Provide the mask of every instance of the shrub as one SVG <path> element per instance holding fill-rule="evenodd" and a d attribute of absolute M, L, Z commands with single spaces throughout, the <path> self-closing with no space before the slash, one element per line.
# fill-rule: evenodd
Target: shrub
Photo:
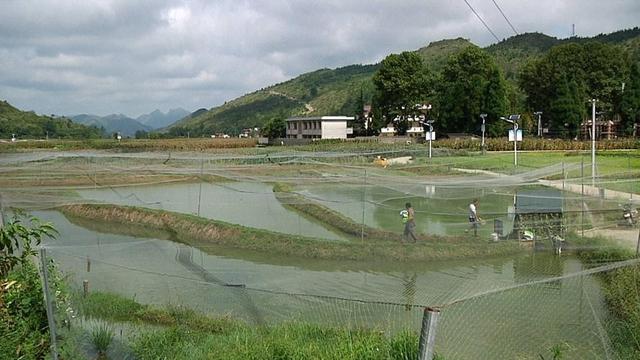
<path fill-rule="evenodd" d="M 114 332 L 108 325 L 104 323 L 100 323 L 96 328 L 94 328 L 91 334 L 91 341 L 99 355 L 99 358 L 106 358 L 106 353 L 112 341 L 114 336 Z"/>

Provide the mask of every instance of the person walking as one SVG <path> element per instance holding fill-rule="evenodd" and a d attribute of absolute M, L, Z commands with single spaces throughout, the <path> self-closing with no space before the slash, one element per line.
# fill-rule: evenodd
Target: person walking
<path fill-rule="evenodd" d="M 415 220 L 415 212 L 410 202 L 405 203 L 405 209 L 401 213 L 403 217 L 403 221 L 405 224 L 403 236 L 403 240 L 408 241 L 411 239 L 413 243 L 417 242 L 417 237 L 415 233 L 415 229 L 416 225 Z"/>
<path fill-rule="evenodd" d="M 475 236 L 477 236 L 477 230 L 479 225 L 480 219 L 477 213 L 478 199 L 473 199 L 473 200 L 469 205 L 469 214 L 468 216 L 470 225 L 470 229 L 473 229 L 474 235 Z"/>

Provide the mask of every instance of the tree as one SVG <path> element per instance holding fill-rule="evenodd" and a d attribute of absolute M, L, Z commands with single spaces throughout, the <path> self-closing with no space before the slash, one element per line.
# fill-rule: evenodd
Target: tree
<path fill-rule="evenodd" d="M 599 110 L 604 111 L 610 116 L 620 111 L 621 93 L 621 84 L 628 72 L 628 55 L 626 51 L 618 46 L 594 42 L 583 44 L 575 43 L 555 46 L 543 57 L 524 66 L 519 78 L 519 82 L 527 97 L 527 104 L 532 111 L 544 111 L 553 127 L 567 135 L 571 132 L 557 125 L 565 123 L 565 119 L 553 119 L 554 114 L 561 114 L 565 111 L 550 111 L 552 104 L 558 109 L 567 105 L 567 90 L 558 88 L 566 83 L 580 107 L 580 114 L 585 115 L 584 107 L 588 98 L 598 98 Z"/>
<path fill-rule="evenodd" d="M 0 277 L 5 277 L 8 272 L 17 264 L 23 264 L 28 261 L 30 256 L 35 255 L 35 252 L 32 247 L 35 243 L 36 246 L 40 244 L 43 238 L 47 237 L 54 238 L 57 232 L 51 223 L 41 223 L 39 219 L 27 215 L 17 210 L 12 219 L 6 224 L 0 228 Z"/>
<path fill-rule="evenodd" d="M 429 69 L 425 66 L 421 57 L 416 52 L 404 52 L 400 54 L 392 54 L 388 56 L 382 61 L 379 70 L 373 75 L 373 81 L 376 91 L 374 99 L 374 105 L 377 110 L 375 115 L 388 119 L 392 119 L 397 115 L 401 115 L 403 107 L 411 107 L 420 103 L 425 103 L 432 93 L 432 77 Z"/>
<path fill-rule="evenodd" d="M 281 117 L 274 117 L 267 122 L 262 130 L 263 135 L 269 138 L 282 138 L 286 136 L 286 124 L 285 120 Z"/>
<path fill-rule="evenodd" d="M 556 96 L 552 101 L 549 108 L 549 115 L 551 119 L 550 125 L 553 133 L 558 134 L 563 137 L 569 136 L 573 138 L 577 135 L 578 129 L 585 113 L 577 83 L 574 79 L 567 81 L 567 78 L 563 76 L 558 87 Z"/>
<path fill-rule="evenodd" d="M 480 113 L 488 113 L 489 129 L 497 135 L 504 127 L 496 121 L 505 114 L 507 106 L 506 91 L 506 84 L 503 76 L 493 59 L 484 51 L 474 46 L 470 46 L 451 58 L 445 65 L 439 83 L 438 90 L 439 128 L 449 132 L 475 132 L 479 131 L 481 120 Z"/>
<path fill-rule="evenodd" d="M 621 126 L 623 131 L 628 135 L 632 133 L 634 125 L 640 120 L 640 62 L 636 62 L 632 64 L 630 74 L 623 93 L 622 95 L 621 108 Z"/>
<path fill-rule="evenodd" d="M 135 133 L 135 138 L 138 139 L 142 139 L 147 138 L 149 137 L 149 133 L 147 131 L 143 130 L 137 130 Z"/>

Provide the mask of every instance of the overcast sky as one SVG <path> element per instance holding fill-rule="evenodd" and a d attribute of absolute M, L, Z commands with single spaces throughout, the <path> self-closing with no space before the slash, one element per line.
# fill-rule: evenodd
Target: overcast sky
<path fill-rule="evenodd" d="M 416 49 L 441 39 L 463 37 L 483 47 L 497 41 L 462 0 L 208 0 L 180 1 L 158 0 L 137 1 L 133 0 L 0 0 L 0 97 L 21 109 L 44 114 L 70 115 L 82 113 L 98 114 L 123 113 L 133 117 L 159 109 L 163 111 L 178 107 L 191 111 L 202 107 L 210 108 L 244 94 L 320 68 L 332 68 L 357 63 L 364 64 L 378 62 L 390 53 Z M 590 36 L 640 25 L 640 0 L 526 0 L 495 0 L 518 32 L 541 32 L 561 38 L 570 37 L 573 23 L 579 36 Z M 467 0 L 501 40 L 514 34 L 492 0 Z"/>

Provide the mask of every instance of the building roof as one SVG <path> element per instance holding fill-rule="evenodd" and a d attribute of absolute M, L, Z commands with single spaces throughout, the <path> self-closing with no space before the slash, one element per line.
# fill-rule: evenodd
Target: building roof
<path fill-rule="evenodd" d="M 354 117 L 344 116 L 316 116 L 314 117 L 291 117 L 286 119 L 286 121 L 348 121 L 356 119 Z"/>
<path fill-rule="evenodd" d="M 560 190 L 550 189 L 542 189 L 540 190 L 530 190 L 518 191 L 516 194 L 515 208 L 517 214 L 540 213 L 563 213 L 563 196 Z"/>

